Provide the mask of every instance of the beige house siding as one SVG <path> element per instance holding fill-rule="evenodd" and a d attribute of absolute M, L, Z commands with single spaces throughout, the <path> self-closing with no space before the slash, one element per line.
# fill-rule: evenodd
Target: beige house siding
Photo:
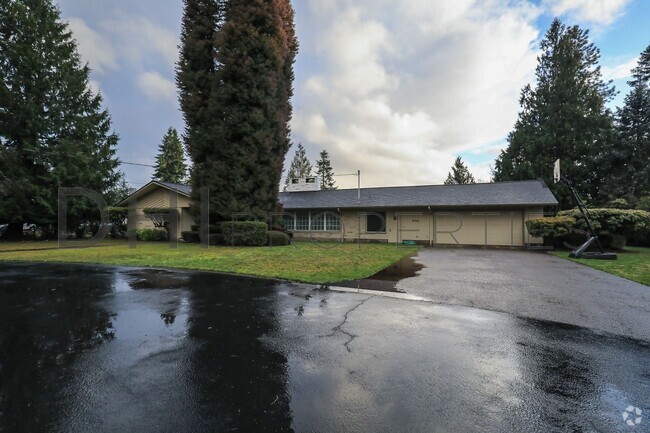
<path fill-rule="evenodd" d="M 516 247 L 541 244 L 543 240 L 539 238 L 532 238 L 527 231 L 525 223 L 529 219 L 544 216 L 543 206 L 532 207 L 476 209 L 472 210 L 466 209 L 396 208 L 364 210 L 357 209 L 297 211 L 296 213 L 308 213 L 312 219 L 324 213 L 340 215 L 341 229 L 334 231 L 322 231 L 294 230 L 294 240 L 356 241 L 402 243 L 404 241 L 414 241 L 420 244 L 445 246 L 452 245 Z M 129 229 L 138 228 L 153 228 L 153 224 L 144 214 L 143 209 L 156 207 L 165 208 L 170 207 L 170 189 L 153 183 L 138 192 L 136 219 L 128 224 Z M 195 222 L 190 212 L 191 199 L 183 194 L 177 194 L 177 207 L 179 211 L 179 222 L 176 237 L 180 238 L 182 231 L 190 231 Z M 385 214 L 385 231 L 380 233 L 368 232 L 366 225 L 366 214 L 375 212 Z M 285 212 L 292 213 L 290 208 Z"/>
<path fill-rule="evenodd" d="M 364 211 L 346 210 L 339 212 L 332 212 L 340 215 L 342 224 L 341 231 L 294 231 L 295 240 L 321 240 L 368 241 L 398 243 L 405 241 L 414 241 L 421 244 L 440 245 L 496 246 L 511 247 L 522 247 L 528 244 L 541 244 L 542 239 L 531 238 L 527 232 L 524 220 L 537 217 L 537 213 L 542 212 L 541 208 L 524 209 L 452 210 L 406 209 L 395 209 L 384 211 L 386 215 L 386 233 L 367 233 L 366 228 L 366 218 Z M 311 211 L 312 219 L 324 211 Z"/>
<path fill-rule="evenodd" d="M 128 228 L 132 229 L 155 228 L 150 219 L 145 216 L 144 209 L 149 208 L 166 208 L 170 207 L 170 190 L 160 187 L 144 194 L 137 199 L 136 216 L 136 221 L 128 220 Z M 180 239 L 182 231 L 189 231 L 194 223 L 194 220 L 189 211 L 191 202 L 190 198 L 180 194 L 177 194 L 177 208 L 179 211 L 179 220 L 178 229 L 175 237 Z"/>

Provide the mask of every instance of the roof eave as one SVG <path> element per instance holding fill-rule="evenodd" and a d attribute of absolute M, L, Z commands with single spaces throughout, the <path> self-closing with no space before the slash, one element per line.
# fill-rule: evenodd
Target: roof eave
<path fill-rule="evenodd" d="M 190 194 L 188 194 L 175 188 L 172 188 L 164 184 L 154 180 L 153 180 L 148 183 L 137 190 L 128 196 L 128 197 L 117 204 L 116 207 L 122 207 L 129 204 L 128 203 L 132 197 L 137 195 L 152 185 L 156 185 L 158 186 L 177 193 L 186 197 L 191 198 Z"/>

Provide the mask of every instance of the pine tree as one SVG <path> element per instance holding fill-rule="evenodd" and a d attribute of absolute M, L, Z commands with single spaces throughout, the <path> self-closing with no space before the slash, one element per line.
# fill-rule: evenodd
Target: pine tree
<path fill-rule="evenodd" d="M 118 138 L 111 130 L 111 120 L 108 112 L 102 109 L 102 97 L 89 89 L 89 67 L 81 63 L 76 44 L 66 22 L 61 21 L 59 10 L 48 0 L 0 0 L 0 104 L 0 172 L 7 185 L 12 185 L 11 192 L 0 200 L 0 221 L 11 223 L 10 230 L 19 234 L 25 221 L 54 228 L 57 220 L 57 195 L 59 187 L 85 187 L 103 194 L 112 189 L 120 178 L 115 151 Z M 97 212 L 94 204 L 81 199 L 71 201 L 68 211 L 69 229 Z"/>
<path fill-rule="evenodd" d="M 538 59 L 535 89 L 528 85 L 522 91 L 520 100 L 521 110 L 513 130 L 508 136 L 508 148 L 501 152 L 495 164 L 493 175 L 495 181 L 532 179 L 541 178 L 552 188 L 563 208 L 573 207 L 573 203 L 567 189 L 552 185 L 552 166 L 555 159 L 561 158 L 563 173 L 574 182 L 578 190 L 589 200 L 597 200 L 605 172 L 599 165 L 613 139 L 613 119 L 605 104 L 611 100 L 615 92 L 610 82 L 603 81 L 598 61 L 600 56 L 599 50 L 588 41 L 588 32 L 576 26 L 568 27 L 555 18 L 541 43 L 542 52 Z"/>
<path fill-rule="evenodd" d="M 299 143 L 288 171 L 286 176 L 284 190 L 286 191 L 288 184 L 289 186 L 290 179 L 305 177 L 312 175 L 313 169 L 312 165 L 308 158 L 307 158 L 305 149 L 301 143 Z"/>
<path fill-rule="evenodd" d="M 337 188 L 334 179 L 334 174 L 329 157 L 328 151 L 324 150 L 320 154 L 320 159 L 316 162 L 317 170 L 317 174 L 320 178 L 321 188 L 323 190 L 336 190 Z"/>
<path fill-rule="evenodd" d="M 289 0 L 211 0 L 186 0 L 183 23 L 181 57 L 177 72 L 177 79 L 181 92 L 181 105 L 186 119 L 187 129 L 185 134 L 193 164 L 192 183 L 197 199 L 201 186 L 210 188 L 211 221 L 230 219 L 233 213 L 251 213 L 261 217 L 277 209 L 278 190 L 284 158 L 289 147 L 293 69 L 297 46 L 293 21 L 293 10 Z"/>
<path fill-rule="evenodd" d="M 637 65 L 632 71 L 632 79 L 629 84 L 633 86 L 637 83 L 642 83 L 649 87 L 650 83 L 650 44 L 640 55 Z"/>
<path fill-rule="evenodd" d="M 625 98 L 623 107 L 618 108 L 616 116 L 616 140 L 610 151 L 603 160 L 603 165 L 607 167 L 608 173 L 604 195 L 604 200 L 609 201 L 619 198 L 625 198 L 632 203 L 639 198 L 650 194 L 650 45 L 641 55 L 637 66 L 632 71 L 632 80 L 628 82 L 631 88 Z"/>
<path fill-rule="evenodd" d="M 160 181 L 180 184 L 185 181 L 187 173 L 187 167 L 185 161 L 185 155 L 182 143 L 175 128 L 170 127 L 165 135 L 163 136 L 162 141 L 158 148 L 158 154 L 156 158 L 155 170 L 152 178 Z"/>
<path fill-rule="evenodd" d="M 472 184 L 476 183 L 474 177 L 469 170 L 462 160 L 460 156 L 458 156 L 455 161 L 452 167 L 452 171 L 448 173 L 448 176 L 444 183 L 445 185 L 464 184 Z"/>

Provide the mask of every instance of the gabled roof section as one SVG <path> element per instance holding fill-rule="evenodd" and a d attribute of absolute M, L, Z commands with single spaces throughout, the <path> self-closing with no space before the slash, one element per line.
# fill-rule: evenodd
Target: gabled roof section
<path fill-rule="evenodd" d="M 128 201 L 134 196 L 138 197 L 148 193 L 152 191 L 157 188 L 164 188 L 178 193 L 187 197 L 190 197 L 192 191 L 191 186 L 182 184 L 177 184 L 173 183 L 156 181 L 154 180 L 137 190 L 131 194 L 127 198 L 116 205 L 117 206 L 124 206 L 128 205 Z"/>
<path fill-rule="evenodd" d="M 359 201 L 357 189 L 347 189 L 327 191 L 280 193 L 280 201 L 286 210 L 362 208 L 432 207 L 443 208 L 447 207 L 534 206 L 554 206 L 559 203 L 543 180 L 531 180 L 521 181 L 461 185 L 435 185 L 392 187 L 362 188 Z"/>

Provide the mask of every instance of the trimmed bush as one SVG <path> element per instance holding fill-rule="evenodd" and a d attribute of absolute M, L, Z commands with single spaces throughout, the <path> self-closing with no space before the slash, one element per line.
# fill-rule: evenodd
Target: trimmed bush
<path fill-rule="evenodd" d="M 631 206 L 630 206 L 628 201 L 624 198 L 619 198 L 610 202 L 607 206 L 608 208 L 619 209 L 630 209 Z"/>
<path fill-rule="evenodd" d="M 600 232 L 599 235 L 599 239 L 603 247 L 615 249 L 620 250 L 624 249 L 627 243 L 627 240 L 625 236 L 614 234 L 607 232 Z"/>
<path fill-rule="evenodd" d="M 268 227 L 265 222 L 251 221 L 231 221 L 219 223 L 219 232 L 222 236 L 221 239 L 225 245 L 244 246 L 264 246 L 267 242 L 267 233 Z"/>
<path fill-rule="evenodd" d="M 267 245 L 274 246 L 286 246 L 290 244 L 290 237 L 288 237 L 288 233 L 281 231 L 273 230 L 267 232 L 267 239 L 268 237 Z"/>
<path fill-rule="evenodd" d="M 641 210 L 650 211 L 650 196 L 646 196 L 639 199 L 636 205 L 636 209 Z"/>
<path fill-rule="evenodd" d="M 208 241 L 209 245 L 214 246 L 221 246 L 225 245 L 225 241 L 222 234 L 210 234 L 208 238 Z"/>
<path fill-rule="evenodd" d="M 163 229 L 157 229 L 145 228 L 136 230 L 137 240 L 147 242 L 167 241 L 167 231 Z"/>
<path fill-rule="evenodd" d="M 590 219 L 594 228 L 597 233 L 607 232 L 613 235 L 619 235 L 623 236 L 629 240 L 634 240 L 647 238 L 650 233 L 650 212 L 640 210 L 618 209 L 607 209 L 589 209 Z M 576 218 L 576 227 L 586 230 L 586 223 L 578 209 L 570 210 L 558 212 L 558 216 L 566 216 Z"/>
<path fill-rule="evenodd" d="M 182 239 L 190 243 L 198 243 L 200 242 L 200 238 L 199 233 L 198 231 L 182 231 L 181 234 Z"/>
<path fill-rule="evenodd" d="M 526 226 L 531 236 L 536 237 L 541 237 L 548 239 L 559 237 L 568 233 L 576 221 L 575 218 L 568 216 L 558 216 L 554 217 L 544 217 L 531 219 L 526 222 Z"/>

